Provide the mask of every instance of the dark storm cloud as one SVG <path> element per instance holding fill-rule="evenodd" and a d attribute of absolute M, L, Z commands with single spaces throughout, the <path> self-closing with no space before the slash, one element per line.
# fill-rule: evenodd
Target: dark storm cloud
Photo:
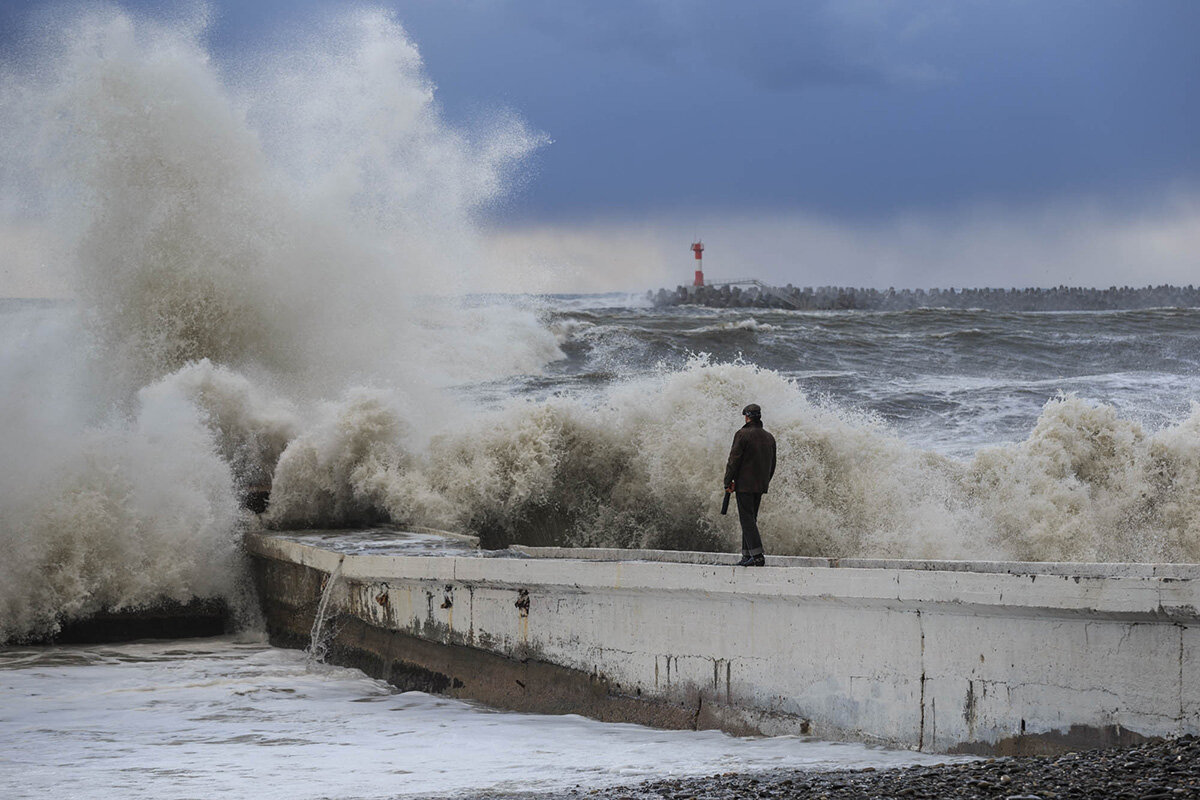
<path fill-rule="evenodd" d="M 1188 2 L 1093 2 L 897 3 L 875 2 L 509 2 L 483 1 L 463 4 L 399 3 L 398 12 L 423 50 L 448 112 L 467 118 L 482 105 L 507 104 L 556 140 L 540 160 L 538 177 L 515 210 L 530 217 L 574 217 L 671 209 L 792 207 L 841 216 L 880 216 L 911 208 L 938 209 L 978 199 L 1019 205 L 1067 196 L 1093 196 L 1133 205 L 1153 202 L 1166 185 L 1193 186 L 1200 178 L 1195 141 L 1200 105 L 1200 4 Z"/>
<path fill-rule="evenodd" d="M 768 0 L 738 3 L 692 0 L 383 0 L 419 46 L 442 111 L 467 136 L 512 112 L 553 139 L 524 170 L 508 204 L 492 210 L 497 256 L 512 262 L 506 276 L 533 274 L 528 264 L 549 264 L 562 283 L 520 289 L 637 288 L 691 278 L 691 236 L 704 234 L 714 273 L 754 273 L 777 282 L 885 285 L 1193 282 L 1200 245 L 1200 6 L 1195 0 L 906 0 Z M 229 75 L 312 31 L 313 18 L 343 13 L 349 4 L 314 0 L 212 0 L 208 35 L 214 57 Z M 54 4 L 0 1 L 0 64 L 36 64 L 37 37 L 55 28 Z M 30 266 L 47 261 L 41 230 L 0 227 L 0 248 Z M 159 18 L 195 17 L 189 0 L 132 0 L 124 5 Z"/>
<path fill-rule="evenodd" d="M 924 15 L 898 11 L 896 5 L 858 2 L 754 2 L 737 6 L 721 2 L 661 2 L 650 0 L 623 0 L 601 4 L 586 2 L 517 2 L 500 3 L 490 2 L 475 4 L 486 13 L 502 13 L 510 25 L 524 16 L 533 28 L 562 41 L 577 43 L 581 50 L 607 54 L 624 53 L 652 65 L 667 65 L 682 74 L 724 70 L 739 73 L 756 87 L 772 91 L 789 91 L 812 86 L 885 83 L 911 69 L 886 44 L 895 37 L 906 38 L 904 31 Z"/>
<path fill-rule="evenodd" d="M 918 76 L 932 77 L 936 72 L 913 47 L 932 18 L 917 4 L 910 5 L 853 1 L 849 2 L 767 2 L 746 4 L 740 12 L 722 3 L 705 4 L 699 14 L 688 16 L 698 41 L 728 43 L 728 63 L 713 65 L 737 71 L 758 88 L 773 92 L 787 92 L 824 86 L 839 87 L 904 83 Z"/>
<path fill-rule="evenodd" d="M 1200 4 L 1191 0 L 1012 0 L 947 2 L 864 0 L 768 0 L 734 3 L 711 0 L 393 0 L 387 3 L 420 48 L 446 115 L 467 128 L 498 110 L 514 111 L 555 141 L 532 164 L 522 192 L 503 210 L 505 220 L 578 219 L 606 216 L 788 208 L 846 219 L 881 219 L 912 209 L 938 211 L 975 201 L 1020 206 L 1080 196 L 1137 209 L 1155 205 L 1168 190 L 1193 191 L 1200 183 L 1197 137 L 1200 118 Z M 345 9 L 342 3 L 216 0 L 211 37 L 218 56 L 232 59 L 304 30 L 304 18 Z M 0 1 L 0 42 L 8 41 L 23 4 Z M 141 0 L 131 4 L 157 13 L 159 4 Z"/>

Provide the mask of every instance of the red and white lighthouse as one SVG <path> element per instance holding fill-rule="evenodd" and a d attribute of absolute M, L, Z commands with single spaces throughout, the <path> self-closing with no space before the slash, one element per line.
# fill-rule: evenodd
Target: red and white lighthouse
<path fill-rule="evenodd" d="M 704 248 L 702 241 L 698 240 L 691 245 L 691 249 L 694 253 L 695 263 L 694 287 L 701 287 L 705 285 L 702 263 L 702 255 Z"/>

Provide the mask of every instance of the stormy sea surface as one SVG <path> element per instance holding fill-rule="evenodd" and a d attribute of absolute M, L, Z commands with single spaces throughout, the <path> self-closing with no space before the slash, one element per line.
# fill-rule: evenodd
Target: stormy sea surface
<path fill-rule="evenodd" d="M 491 263 L 481 223 L 546 138 L 506 111 L 460 126 L 443 120 L 417 47 L 391 15 L 365 8 L 337 13 L 242 64 L 209 51 L 203 14 L 158 20 L 84 2 L 45 17 L 0 64 L 0 221 L 9 240 L 31 243 L 68 300 L 0 300 L 0 790 L 5 797 L 383 797 L 561 790 L 735 770 L 826 769 L 929 763 L 929 757 L 791 738 L 740 740 L 710 732 L 662 732 L 576 719 L 519 716 L 412 694 L 264 645 L 240 541 L 251 520 L 239 498 L 269 484 L 272 502 L 261 522 L 279 531 L 395 525 L 473 533 L 491 548 L 513 543 L 735 551 L 736 519 L 718 515 L 722 467 L 743 405 L 757 401 L 779 443 L 780 466 L 760 517 L 768 553 L 798 555 L 1200 562 L 1199 311 L 1016 314 L 932 309 L 891 313 L 653 310 L 638 295 L 544 296 L 480 294 L 504 267 Z M 33 647 L 68 621 L 165 600 L 221 598 L 233 609 L 242 632 L 227 639 L 87 647 Z"/>
<path fill-rule="evenodd" d="M 221 794 L 312 798 L 555 794 L 659 781 L 655 786 L 731 797 L 751 796 L 760 785 L 728 780 L 671 784 L 691 776 L 762 773 L 786 797 L 788 771 L 929 766 L 947 758 L 796 738 L 740 739 L 713 732 L 666 732 L 578 718 L 513 714 L 417 693 L 400 693 L 355 671 L 314 663 L 302 653 L 267 647 L 250 622 L 246 633 L 234 638 L 99 646 L 0 648 L 0 782 L 9 797 L 75 796 L 181 798 Z M 1031 431 L 1056 409 L 1069 407 L 1155 439 L 1191 414 L 1200 311 L 1164 310 L 1103 314 L 1005 314 L 929 311 L 876 315 L 858 313 L 722 312 L 696 308 L 649 309 L 627 296 L 473 298 L 468 305 L 511 306 L 553 331 L 563 355 L 533 373 L 453 386 L 485 419 L 517 414 L 531 426 L 559 403 L 580 411 L 601 408 L 615 394 L 713 371 L 732 383 L 723 415 L 710 421 L 722 434 L 717 451 L 737 426 L 740 399 L 763 399 L 735 382 L 764 380 L 812 400 L 813 408 L 862 435 L 951 464 L 969 462 L 979 450 L 1027 448 Z M 6 342 L 23 341 L 67 325 L 78 310 L 74 303 L 0 303 Z M 698 467 L 719 485 L 721 453 Z M 238 575 L 235 549 L 220 568 L 222 576 Z M 630 404 L 642 424 L 653 427 L 655 415 Z M 1068 428 L 1083 436 L 1112 435 L 1094 428 Z M 100 543 L 67 540 L 58 547 L 100 547 Z M 662 400 L 637 391 L 638 402 L 654 404 Z M 772 428 L 772 403 L 764 402 L 767 425 Z M 5 609 L 21 608 L 21 600 L 7 597 Z M 906 773 L 918 787 L 926 773 Z M 765 526 L 769 550 L 777 530 Z M 65 558 L 44 569 L 63 570 Z"/>

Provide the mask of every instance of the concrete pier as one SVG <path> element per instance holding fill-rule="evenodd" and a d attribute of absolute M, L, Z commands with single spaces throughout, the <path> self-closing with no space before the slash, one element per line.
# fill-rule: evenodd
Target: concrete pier
<path fill-rule="evenodd" d="M 734 568 L 732 556 L 704 553 L 516 548 L 496 554 L 386 555 L 348 553 L 255 533 L 247 538 L 273 643 L 305 647 L 323 598 L 330 661 L 356 666 L 403 689 L 433 691 L 508 708 L 684 728 L 718 728 L 738 734 L 806 734 L 940 752 L 1005 753 L 1049 752 L 1200 731 L 1200 565 L 998 563 L 772 558 L 766 568 Z"/>

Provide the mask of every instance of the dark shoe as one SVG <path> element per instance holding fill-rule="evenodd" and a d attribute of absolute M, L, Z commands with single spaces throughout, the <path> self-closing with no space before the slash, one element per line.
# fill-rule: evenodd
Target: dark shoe
<path fill-rule="evenodd" d="M 763 554 L 752 555 L 745 555 L 736 565 L 745 567 L 758 566 L 765 566 L 765 559 Z"/>

